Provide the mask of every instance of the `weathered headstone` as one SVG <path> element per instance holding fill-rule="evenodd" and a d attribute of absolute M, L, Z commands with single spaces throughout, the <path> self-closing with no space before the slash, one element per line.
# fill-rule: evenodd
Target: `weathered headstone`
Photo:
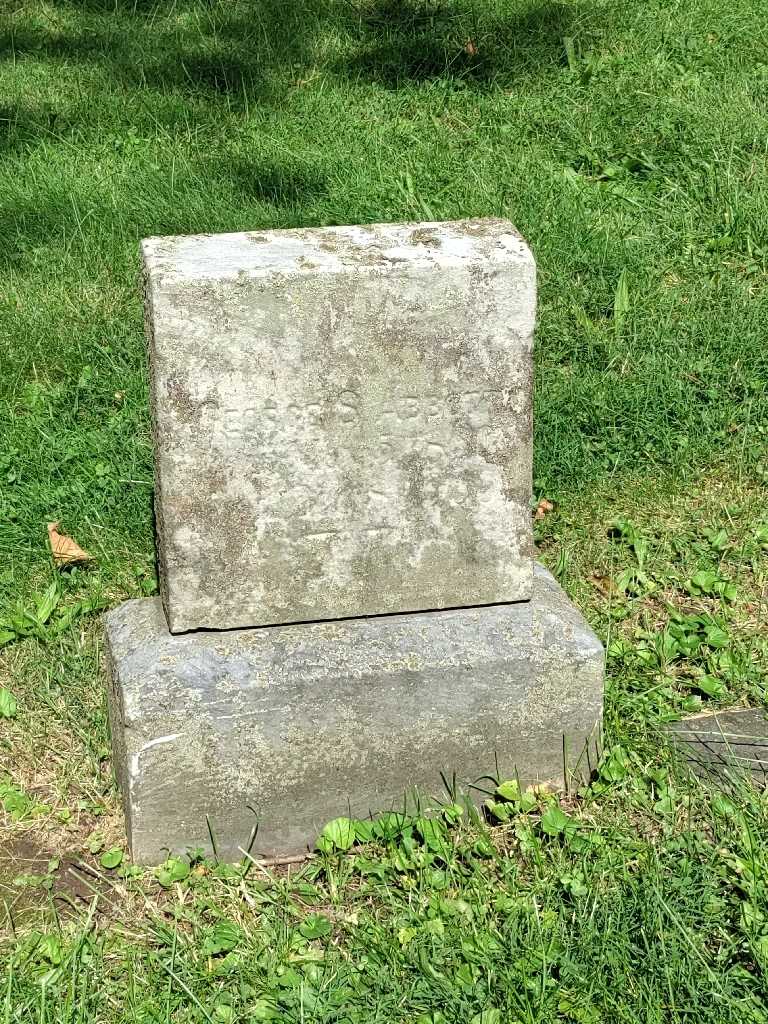
<path fill-rule="evenodd" d="M 123 791 L 132 854 L 145 863 L 216 839 L 219 854 L 236 858 L 257 821 L 256 853 L 301 852 L 328 818 L 401 808 L 408 790 L 439 796 L 442 775 L 465 789 L 489 773 L 557 784 L 574 768 L 602 715 L 602 647 L 551 576 L 533 562 L 531 534 L 531 339 L 535 315 L 535 268 L 529 250 L 508 222 L 491 220 L 419 225 L 385 225 L 148 240 L 143 244 L 157 472 L 156 502 L 162 599 L 129 602 L 106 616 L 115 768 Z"/>
<path fill-rule="evenodd" d="M 239 627 L 514 601 L 531 597 L 531 352 L 535 310 L 535 267 L 528 248 L 506 221 L 485 221 L 466 224 L 388 225 L 147 240 L 143 245 L 148 297 L 162 592 L 171 631 Z"/>

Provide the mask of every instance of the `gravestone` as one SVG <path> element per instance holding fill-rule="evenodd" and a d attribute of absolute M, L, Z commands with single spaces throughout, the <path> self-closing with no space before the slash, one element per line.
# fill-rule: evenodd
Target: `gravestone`
<path fill-rule="evenodd" d="M 549 573 L 534 564 L 531 530 L 531 352 L 535 310 L 535 266 L 528 248 L 508 221 L 486 220 L 149 239 L 143 245 L 156 469 L 156 510 L 162 598 L 128 602 L 106 616 L 106 640 L 114 753 L 134 859 L 151 863 L 172 852 L 215 844 L 219 855 L 236 859 L 258 823 L 254 850 L 263 856 L 300 853 L 329 818 L 401 809 L 414 791 L 440 797 L 441 778 L 454 779 L 465 792 L 488 773 L 557 785 L 588 762 L 582 756 L 602 717 L 603 648 Z"/>
<path fill-rule="evenodd" d="M 164 603 L 171 631 L 242 627 L 513 601 L 531 598 L 532 578 L 530 503 L 531 451 L 531 353 L 535 308 L 535 266 L 526 246 L 506 221 L 467 224 L 391 225 L 147 240 L 143 246 L 147 286 L 158 493 L 158 542 Z"/>

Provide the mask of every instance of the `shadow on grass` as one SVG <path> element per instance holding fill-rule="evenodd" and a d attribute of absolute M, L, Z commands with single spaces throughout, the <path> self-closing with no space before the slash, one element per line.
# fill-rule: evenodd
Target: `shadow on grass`
<path fill-rule="evenodd" d="M 301 210 L 308 204 L 327 195 L 329 186 L 324 171 L 310 163 L 289 156 L 282 162 L 236 154 L 210 156 L 190 165 L 191 175 L 188 179 L 182 171 L 176 175 L 176 195 L 197 196 L 202 190 L 217 194 L 216 201 L 199 209 L 196 221 L 191 224 L 188 204 L 159 200 L 155 205 L 133 212 L 131 195 L 121 193 L 122 208 L 117 212 L 117 220 L 132 237 L 181 234 L 197 231 L 219 231 L 236 230 L 242 226 L 228 217 L 229 211 L 237 211 L 237 219 L 247 215 L 253 227 L 270 222 L 269 208 L 281 211 L 281 222 L 289 217 L 284 226 L 299 226 Z M 92 229 L 95 224 L 107 225 L 116 220 L 115 203 L 91 194 L 87 198 L 87 218 L 76 202 L 77 193 L 72 194 L 65 184 L 38 197 L 8 201 L 4 208 L 4 221 L 0 228 L 0 268 L 27 269 L 38 260 L 49 260 L 51 247 L 65 250 L 69 259 L 93 245 Z M 160 195 L 157 188 L 170 190 L 172 166 L 170 161 L 159 170 L 147 164 L 135 165 L 135 192 Z M 260 210 L 252 204 L 264 204 Z M 218 194 L 224 192 L 223 202 Z"/>
<path fill-rule="evenodd" d="M 137 131 L 146 160 L 134 155 L 137 188 L 162 199 L 140 220 L 125 210 L 138 235 L 189 231 L 188 222 L 175 216 L 179 204 L 161 202 L 172 180 L 185 187 L 177 167 L 166 169 L 162 147 L 151 138 L 159 130 L 208 131 L 211 125 L 258 107 L 280 108 L 289 89 L 321 68 L 340 79 L 364 80 L 390 90 L 438 80 L 482 90 L 529 73 L 543 74 L 557 66 L 563 54 L 562 36 L 570 31 L 575 8 L 554 2 L 529 3 L 518 16 L 504 15 L 473 0 L 321 0 L 233 0 L 225 5 L 208 0 L 49 0 L 62 16 L 58 22 L 17 16 L 0 31 L 0 58 L 10 58 L 21 76 L 28 61 L 50 63 L 58 69 L 84 69 L 85 89 L 72 90 L 63 73 L 61 93 L 39 104 L 24 100 L 0 108 L 0 152 L 22 161 L 25 152 L 41 142 L 104 140 L 106 134 L 119 148 L 128 129 Z M 259 202 L 290 210 L 329 192 L 323 172 L 300 158 L 285 155 L 276 159 L 218 154 L 190 163 L 203 188 L 231 190 L 239 202 Z M 6 209 L 0 264 L 18 266 L 37 260 L 36 249 L 58 239 L 74 252 L 83 244 L 83 215 L 66 190 L 53 181 L 47 196 L 20 200 L 16 209 Z M 91 223 L 114 220 L 115 211 L 88 194 L 83 205 Z M 209 215 L 206 230 L 226 230 Z M 112 93 L 111 107 L 100 102 Z"/>
<path fill-rule="evenodd" d="M 482 88 L 494 84 L 510 83 L 522 75 L 540 74 L 561 65 L 564 53 L 563 38 L 573 31 L 575 12 L 574 6 L 551 2 L 530 6 L 518 15 L 502 16 L 491 13 L 479 18 L 457 4 L 439 4 L 400 0 L 377 0 L 360 23 L 361 51 L 349 61 L 336 67 L 337 72 L 372 81 L 391 89 L 409 83 L 441 80 L 459 80 L 469 87 Z"/>
<path fill-rule="evenodd" d="M 48 5 L 64 11 L 82 12 L 87 14 L 122 15 L 132 15 L 154 17 L 158 14 L 169 13 L 185 5 L 180 5 L 174 0 L 48 0 Z"/>
<path fill-rule="evenodd" d="M 326 176 L 317 168 L 299 162 L 282 164 L 238 156 L 211 162 L 208 166 L 216 180 L 228 182 L 242 198 L 267 203 L 274 206 L 288 206 L 321 197 L 328 192 Z"/>
<path fill-rule="evenodd" d="M 27 57 L 68 63 L 89 64 L 106 73 L 115 85 L 123 87 L 187 93 L 193 90 L 214 97 L 218 94 L 243 95 L 244 89 L 251 98 L 257 98 L 264 87 L 265 78 L 258 54 L 242 53 L 242 43 L 231 48 L 204 39 L 196 45 L 168 32 L 157 31 L 144 24 L 133 28 L 123 20 L 111 28 L 98 21 L 85 31 L 54 34 L 32 29 L 0 33 L 0 57 L 11 57 L 16 60 Z"/>
<path fill-rule="evenodd" d="M 320 62 L 341 77 L 369 80 L 391 89 L 412 82 L 457 79 L 477 88 L 553 69 L 563 61 L 563 37 L 572 32 L 576 16 L 573 5 L 549 1 L 530 5 L 517 15 L 502 15 L 469 2 L 424 0 L 340 0 L 334 5 L 316 0 L 293 4 L 275 0 L 235 0 L 224 8 L 204 0 L 55 0 L 53 5 L 70 14 L 82 14 L 82 27 L 64 30 L 21 24 L 0 34 L 0 55 L 25 56 L 96 64 L 122 85 L 225 95 L 247 101 L 270 98 L 291 77 Z M 327 60 L 328 41 L 347 40 L 349 53 L 337 61 Z"/>
<path fill-rule="evenodd" d="M 23 151 L 41 139 L 56 137 L 60 131 L 73 127 L 65 122 L 59 113 L 51 106 L 43 104 L 38 105 L 15 101 L 0 103 L 0 154 L 9 155 Z"/>

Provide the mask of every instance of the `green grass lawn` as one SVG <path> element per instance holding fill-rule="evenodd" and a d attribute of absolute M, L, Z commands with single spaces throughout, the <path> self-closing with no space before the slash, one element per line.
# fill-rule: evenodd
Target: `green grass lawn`
<path fill-rule="evenodd" d="M 686 776 L 660 740 L 659 725 L 671 717 L 711 707 L 766 703 L 768 538 L 768 24 L 763 0 L 533 2 L 516 0 L 4 0 L 0 14 L 0 938 L 0 1023 L 58 1024 L 418 1021 L 422 1024 L 768 1022 L 768 804 L 749 784 L 733 784 L 725 795 Z M 174 861 L 151 873 L 129 866 L 112 777 L 99 660 L 98 612 L 121 599 L 155 592 L 151 452 L 137 242 L 146 235 L 484 215 L 507 215 L 528 239 L 539 263 L 540 305 L 536 357 L 536 493 L 557 506 L 536 528 L 542 554 L 609 646 L 605 755 L 591 788 L 557 803 L 550 795 L 497 801 L 487 820 L 404 821 L 290 869 Z M 92 565 L 62 575 L 51 567 L 45 524 L 55 520 L 96 558 Z"/>

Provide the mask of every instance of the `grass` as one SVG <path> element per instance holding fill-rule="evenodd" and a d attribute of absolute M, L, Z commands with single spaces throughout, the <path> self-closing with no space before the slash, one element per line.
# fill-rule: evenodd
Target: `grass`
<path fill-rule="evenodd" d="M 172 858 L 159 869 L 143 871 L 127 863 L 109 768 L 102 694 L 96 680 L 98 629 L 88 620 L 80 630 L 29 638 L 7 646 L 4 667 L 18 702 L 17 715 L 5 723 L 14 757 L 15 795 L 0 789 L 7 811 L 7 835 L 19 858 L 0 885 L 16 929 L 5 944 L 8 1020 L 81 1021 L 378 1021 L 573 1022 L 767 1021 L 765 973 L 768 962 L 768 807 L 764 795 L 740 778 L 716 785 L 690 777 L 660 739 L 660 724 L 684 712 L 765 702 L 768 658 L 765 618 L 768 530 L 763 491 L 720 475 L 683 486 L 669 473 L 645 489 L 642 509 L 606 481 L 590 494 L 560 505 L 537 526 L 540 549 L 609 643 L 606 753 L 590 788 L 557 801 L 552 795 L 522 795 L 503 785 L 486 819 L 459 817 L 450 805 L 435 819 L 394 821 L 347 836 L 337 827 L 335 844 L 304 865 L 279 869 Z M 693 581 L 730 584 L 727 594 L 701 594 Z M 715 678 L 721 687 L 713 696 L 706 681 Z M 725 635 L 701 629 L 702 619 Z"/>
<path fill-rule="evenodd" d="M 766 22 L 760 0 L 595 2 L 318 0 L 282 5 L 273 0 L 7 0 L 0 15 L 0 639 L 0 830 L 0 892 L 6 905 L 0 1021 L 14 1023 L 317 1021 L 546 1022 L 767 1021 L 768 907 L 765 799 L 745 782 L 731 784 L 727 798 L 676 768 L 657 731 L 665 720 L 697 709 L 765 703 L 768 384 Z M 125 843 L 111 773 L 99 660 L 98 611 L 126 597 L 154 593 L 151 457 L 136 243 L 143 235 L 500 214 L 510 217 L 533 245 L 541 271 L 536 396 L 536 492 L 557 506 L 537 527 L 541 552 L 609 645 L 605 760 L 590 790 L 563 802 L 564 825 L 544 794 L 527 810 L 514 801 L 489 821 L 445 821 L 445 831 L 414 822 L 286 872 L 182 861 L 145 873 L 116 858 Z M 46 546 L 46 524 L 54 519 L 97 558 L 89 568 L 55 573 Z"/>

